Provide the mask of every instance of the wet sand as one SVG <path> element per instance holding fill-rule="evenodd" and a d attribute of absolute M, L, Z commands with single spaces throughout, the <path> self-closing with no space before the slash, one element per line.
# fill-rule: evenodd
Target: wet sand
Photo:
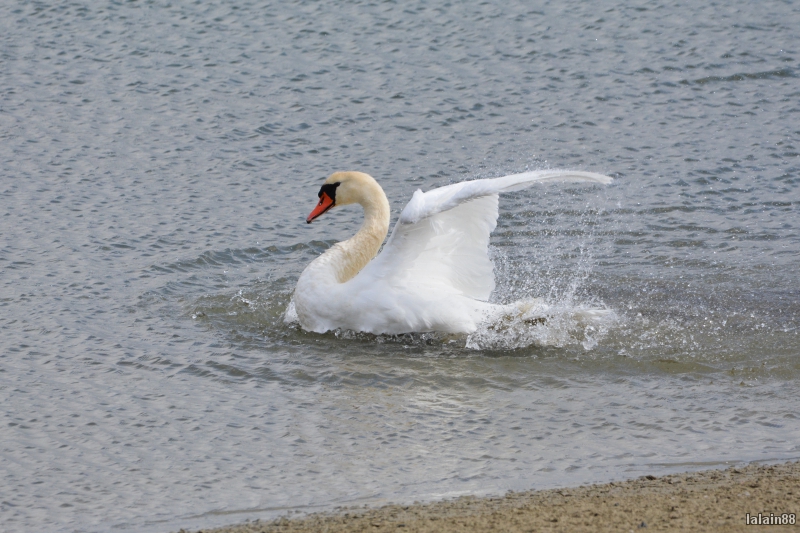
<path fill-rule="evenodd" d="M 427 504 L 389 505 L 378 508 L 346 508 L 333 513 L 319 513 L 296 518 L 282 518 L 272 521 L 257 521 L 215 529 L 198 530 L 204 533 L 329 532 L 481 532 L 485 531 L 526 532 L 683 531 L 733 532 L 759 530 L 800 530 L 797 520 L 800 509 L 800 461 L 777 465 L 752 465 L 658 477 L 646 476 L 629 481 L 562 489 L 509 493 L 504 496 L 485 498 L 466 497 Z M 747 513 L 755 521 L 761 512 L 762 523 L 771 514 L 795 513 L 795 525 L 746 525 Z"/>

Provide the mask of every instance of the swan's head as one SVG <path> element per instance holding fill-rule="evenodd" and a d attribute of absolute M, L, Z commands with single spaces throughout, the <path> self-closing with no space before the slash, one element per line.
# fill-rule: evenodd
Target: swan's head
<path fill-rule="evenodd" d="M 365 206 L 375 201 L 375 194 L 383 195 L 382 189 L 372 177 L 365 173 L 349 171 L 351 172 L 337 172 L 328 177 L 318 193 L 319 201 L 317 205 L 307 218 L 307 224 L 311 222 L 333 207 L 355 203 Z"/>

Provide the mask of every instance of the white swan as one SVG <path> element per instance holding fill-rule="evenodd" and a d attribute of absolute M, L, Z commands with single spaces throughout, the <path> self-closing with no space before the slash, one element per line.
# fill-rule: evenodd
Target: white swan
<path fill-rule="evenodd" d="M 387 234 L 390 221 L 390 205 L 380 185 L 369 175 L 359 172 L 338 172 L 331 175 L 320 188 L 318 205 L 307 218 L 308 224 L 333 207 L 357 203 L 364 208 L 365 218 L 362 227 L 352 238 L 336 244 L 309 264 L 301 275 L 285 317 L 286 322 L 298 321 L 303 329 L 320 333 L 339 328 L 378 334 L 394 334 L 435 331 L 450 333 L 471 333 L 490 315 L 507 313 L 514 307 L 487 303 L 494 286 L 493 266 L 487 254 L 490 234 L 497 224 L 499 193 L 524 188 L 538 181 L 581 181 L 608 184 L 613 178 L 591 172 L 546 170 L 453 184 L 425 192 L 417 190 L 403 211 L 381 253 L 376 256 Z M 520 314 L 529 309 L 531 304 L 520 303 L 516 308 Z"/>

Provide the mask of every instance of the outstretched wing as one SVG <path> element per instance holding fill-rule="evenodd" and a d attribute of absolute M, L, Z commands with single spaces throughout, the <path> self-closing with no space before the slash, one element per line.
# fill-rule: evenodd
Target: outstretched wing
<path fill-rule="evenodd" d="M 489 236 L 496 226 L 499 193 L 522 189 L 536 182 L 549 181 L 562 181 L 610 183 L 612 178 L 598 174 L 578 171 L 546 170 L 529 172 L 491 179 L 484 179 L 457 183 L 425 192 L 417 190 L 403 211 L 391 235 L 379 255 L 364 268 L 360 274 L 381 279 L 391 284 L 441 291 L 447 288 L 478 300 L 487 300 L 494 288 L 493 266 L 488 256 Z"/>

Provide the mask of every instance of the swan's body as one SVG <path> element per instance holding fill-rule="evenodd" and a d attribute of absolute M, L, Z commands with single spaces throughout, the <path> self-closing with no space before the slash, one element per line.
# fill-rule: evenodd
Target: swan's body
<path fill-rule="evenodd" d="M 401 215 L 379 256 L 380 246 L 388 232 L 390 217 L 389 204 L 382 189 L 371 176 L 357 172 L 342 172 L 331 175 L 320 190 L 320 203 L 307 219 L 309 223 L 333 206 L 354 203 L 362 204 L 365 212 L 364 224 L 354 237 L 336 244 L 309 264 L 300 276 L 286 320 L 297 319 L 304 329 L 320 333 L 339 328 L 365 332 L 394 334 L 433 331 L 452 333 L 471 333 L 490 315 L 529 311 L 531 303 L 501 307 L 487 301 L 494 287 L 493 267 L 488 255 L 489 236 L 497 224 L 499 192 L 522 189 L 536 182 L 547 181 L 586 181 L 606 184 L 612 181 L 610 177 L 586 172 L 547 170 L 458 183 L 425 192 L 417 190 Z"/>

